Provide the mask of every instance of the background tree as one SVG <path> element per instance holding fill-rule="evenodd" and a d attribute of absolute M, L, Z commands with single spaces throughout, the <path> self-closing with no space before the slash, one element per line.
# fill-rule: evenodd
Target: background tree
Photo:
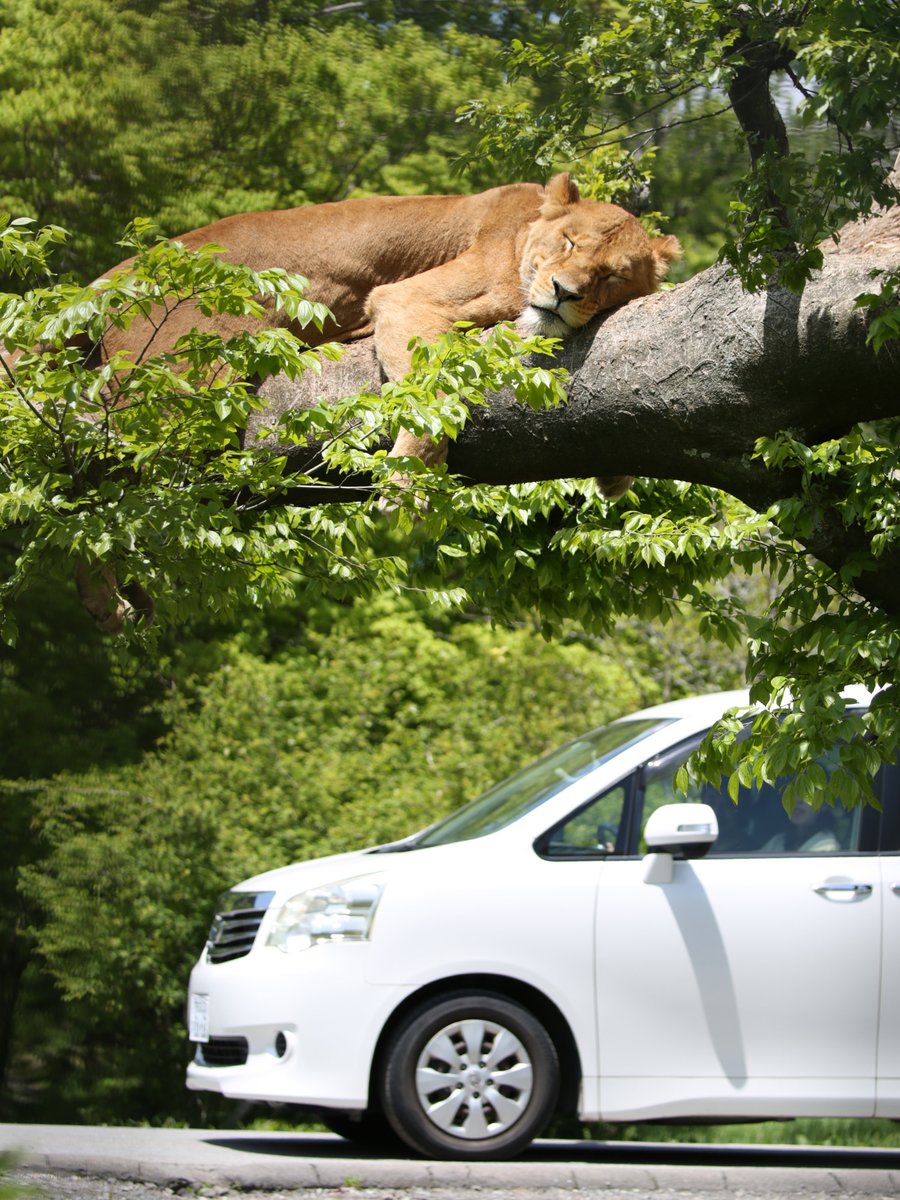
<path fill-rule="evenodd" d="M 486 20 L 478 33 L 452 25 L 453 5 L 342 7 L 339 20 L 329 16 L 328 6 L 296 4 L 201 4 L 178 0 L 153 5 L 116 0 L 4 0 L 0 5 L 0 206 L 13 214 L 66 227 L 73 235 L 56 267 L 86 282 L 117 262 L 115 239 L 134 216 L 150 216 L 171 236 L 233 212 L 342 199 L 352 192 L 477 190 L 504 181 L 499 169 L 486 162 L 472 166 L 465 181 L 452 170 L 451 160 L 474 144 L 474 135 L 461 139 L 455 111 L 461 96 L 509 92 L 498 56 L 498 37 L 519 7 L 527 20 L 528 6 L 497 6 L 497 21 Z M 524 80 L 510 90 L 525 103 L 535 90 Z M 422 10 L 424 25 L 409 18 L 412 7 Z"/>
<path fill-rule="evenodd" d="M 731 232 L 719 256 L 737 269 L 746 287 L 761 288 L 775 279 L 797 289 L 822 262 L 819 242 L 877 204 L 896 204 L 898 190 L 886 179 L 897 148 L 898 58 L 896 9 L 875 0 L 790 0 L 773 5 L 716 0 L 699 8 L 688 0 L 634 0 L 618 20 L 606 26 L 580 4 L 564 5 L 558 34 L 551 43 L 514 41 L 510 63 L 514 75 L 552 77 L 560 87 L 551 112 L 539 109 L 532 117 L 518 104 L 495 106 L 490 100 L 471 103 L 467 114 L 483 128 L 480 151 L 516 170 L 533 161 L 579 160 L 597 148 L 626 145 L 634 158 L 699 122 L 706 145 L 717 135 L 709 128 L 712 117 L 725 121 L 717 136 L 736 130 L 749 166 L 737 174 L 729 201 Z"/>

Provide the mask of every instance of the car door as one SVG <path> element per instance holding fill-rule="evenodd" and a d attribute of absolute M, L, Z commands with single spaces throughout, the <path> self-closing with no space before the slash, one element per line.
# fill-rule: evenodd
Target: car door
<path fill-rule="evenodd" d="M 881 881 L 878 855 L 860 850 L 867 827 L 860 810 L 839 813 L 829 829 L 797 829 L 784 812 L 778 787 L 744 797 L 738 807 L 706 788 L 692 797 L 717 808 L 720 836 L 707 858 L 675 862 L 671 883 L 643 883 L 644 864 L 639 858 L 607 859 L 598 874 L 596 972 L 601 1111 L 605 1119 L 692 1116 L 733 1117 L 812 1115 L 865 1116 L 874 1113 L 881 949 Z M 690 746 L 647 766 L 639 782 L 636 818 L 642 822 L 657 805 L 684 799 L 673 792 L 673 775 Z"/>

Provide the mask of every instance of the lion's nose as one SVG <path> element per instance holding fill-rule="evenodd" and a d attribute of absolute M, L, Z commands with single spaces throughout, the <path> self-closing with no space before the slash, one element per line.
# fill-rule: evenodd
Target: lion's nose
<path fill-rule="evenodd" d="M 577 301 L 581 299 L 580 293 L 572 291 L 568 288 L 556 277 L 552 277 L 552 281 L 557 302 L 561 303 L 568 300 Z"/>

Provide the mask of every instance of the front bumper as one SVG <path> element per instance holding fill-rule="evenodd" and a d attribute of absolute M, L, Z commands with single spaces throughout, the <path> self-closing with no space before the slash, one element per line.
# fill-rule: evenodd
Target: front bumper
<path fill-rule="evenodd" d="M 208 964 L 204 953 L 192 971 L 189 989 L 189 1012 L 195 995 L 207 995 L 210 1044 L 217 1051 L 227 1044 L 219 1039 L 246 1039 L 246 1061 L 233 1065 L 208 1065 L 199 1056 L 187 1069 L 187 1088 L 217 1092 L 227 1097 L 360 1110 L 368 1105 L 371 1067 L 380 1032 L 398 1004 L 409 994 L 411 988 L 368 983 L 365 970 L 370 948 L 367 942 L 316 946 L 292 955 L 263 945 L 235 962 Z"/>

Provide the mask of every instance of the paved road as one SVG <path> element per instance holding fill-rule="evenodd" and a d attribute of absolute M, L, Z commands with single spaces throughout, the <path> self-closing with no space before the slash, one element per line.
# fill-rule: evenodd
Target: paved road
<path fill-rule="evenodd" d="M 322 1199 L 324 1190 L 364 1200 L 406 1200 L 410 1195 L 429 1200 L 453 1200 L 478 1192 L 478 1200 L 509 1200 L 539 1188 L 542 1200 L 571 1200 L 571 1190 L 578 1189 L 581 1200 L 612 1200 L 652 1193 L 656 1200 L 736 1196 L 817 1200 L 836 1196 L 896 1199 L 900 1193 L 900 1151 L 823 1150 L 810 1148 L 726 1147 L 543 1140 L 514 1162 L 482 1164 L 442 1163 L 356 1154 L 350 1144 L 333 1135 L 78 1126 L 0 1125 L 0 1150 L 17 1151 L 23 1181 L 39 1184 L 46 1194 L 64 1200 L 142 1200 L 194 1190 L 220 1199 L 239 1191 L 243 1200 L 289 1193 L 291 1200 Z"/>

